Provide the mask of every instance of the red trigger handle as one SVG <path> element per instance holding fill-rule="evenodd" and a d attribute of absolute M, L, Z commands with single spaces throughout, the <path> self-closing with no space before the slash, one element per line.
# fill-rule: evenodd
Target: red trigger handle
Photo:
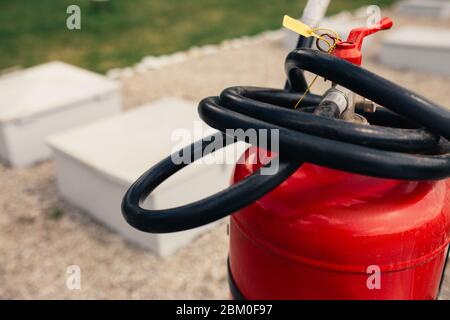
<path fill-rule="evenodd" d="M 337 43 L 333 55 L 339 57 L 357 65 L 361 65 L 362 60 L 362 56 L 361 49 L 363 41 L 365 37 L 379 31 L 389 29 L 393 26 L 393 22 L 389 17 L 385 17 L 376 24 L 370 27 L 362 27 L 351 30 L 347 40 Z"/>

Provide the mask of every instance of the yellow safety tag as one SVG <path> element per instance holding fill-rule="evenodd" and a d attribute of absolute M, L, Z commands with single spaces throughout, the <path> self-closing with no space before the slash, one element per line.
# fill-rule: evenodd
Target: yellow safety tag
<path fill-rule="evenodd" d="M 330 29 L 324 28 L 313 28 L 287 15 L 284 15 L 283 22 L 283 26 L 290 30 L 307 38 L 312 36 L 325 42 L 329 45 L 328 53 L 331 53 L 334 49 L 337 43 L 340 39 L 339 34 L 335 31 Z M 318 78 L 317 74 L 306 90 L 300 99 L 293 108 L 296 109 L 300 104 L 303 100 L 305 96 L 309 93 L 311 88 L 314 84 Z M 315 32 L 319 30 L 331 32 L 334 36 L 334 42 L 331 42 L 322 36 Z"/>
<path fill-rule="evenodd" d="M 284 15 L 283 22 L 283 26 L 290 30 L 299 34 L 305 37 L 309 37 L 313 36 L 317 38 L 321 38 L 320 36 L 316 34 L 312 28 L 305 24 L 287 15 Z"/>

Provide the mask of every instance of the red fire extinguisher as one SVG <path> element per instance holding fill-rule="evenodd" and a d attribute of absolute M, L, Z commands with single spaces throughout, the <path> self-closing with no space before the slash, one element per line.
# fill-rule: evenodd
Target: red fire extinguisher
<path fill-rule="evenodd" d="M 450 228 L 450 197 L 449 180 L 433 181 L 411 181 L 375 178 L 326 168 L 310 164 L 305 164 L 274 190 L 246 208 L 231 216 L 229 275 L 234 296 L 250 299 L 436 299 L 448 248 Z M 362 60 L 361 47 L 364 36 L 392 27 L 392 21 L 386 18 L 374 27 L 353 29 L 347 41 L 338 43 L 333 54 L 359 66 Z M 259 151 L 255 148 L 250 148 L 236 167 L 232 182 L 237 183 L 257 170 L 259 166 L 251 163 Z"/>
<path fill-rule="evenodd" d="M 392 21 L 386 17 L 373 27 L 353 29 L 346 41 L 337 42 L 332 55 L 315 50 L 298 48 L 285 59 L 289 85 L 283 90 L 248 87 L 235 87 L 227 89 L 218 97 L 205 98 L 199 105 L 199 113 L 204 121 L 223 132 L 228 128 L 266 129 L 279 131 L 279 151 L 260 152 L 271 147 L 258 143 L 247 150 L 235 168 L 231 186 L 222 192 L 191 204 L 165 210 L 146 210 L 139 205 L 158 185 L 188 164 L 173 164 L 170 156 L 152 168 L 130 187 L 122 203 L 123 214 L 129 224 L 144 232 L 174 232 L 199 226 L 231 214 L 230 222 L 229 283 L 233 297 L 237 299 L 436 299 L 443 276 L 450 238 L 450 112 L 418 95 L 361 68 L 361 46 L 365 36 L 392 26 Z M 301 70 L 311 71 L 331 81 L 334 85 L 322 96 L 310 95 Z M 179 151 L 180 155 L 192 155 L 192 162 L 208 153 L 212 144 L 231 135 L 219 133 Z M 274 175 L 265 175 L 260 172 L 275 159 L 279 159 L 279 169 Z M 354 92 L 368 99 L 358 106 L 354 101 Z M 366 110 L 364 103 L 379 105 L 377 110 Z M 233 136 L 224 145 L 244 138 Z M 301 98 L 298 111 L 291 108 Z"/>
<path fill-rule="evenodd" d="M 448 180 L 434 181 L 411 181 L 383 179 L 348 173 L 306 163 L 275 190 L 230 217 L 230 243 L 229 276 L 234 296 L 249 299 L 436 299 L 442 275 L 449 241 L 450 219 L 450 185 Z M 250 175 L 258 166 L 250 163 L 257 151 L 254 147 L 245 153 L 245 162 L 236 166 L 233 179 L 235 183 Z"/>

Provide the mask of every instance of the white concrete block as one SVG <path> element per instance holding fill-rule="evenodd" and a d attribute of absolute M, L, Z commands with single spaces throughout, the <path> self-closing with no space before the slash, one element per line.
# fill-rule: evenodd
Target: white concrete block
<path fill-rule="evenodd" d="M 69 128 L 93 121 L 119 112 L 121 108 L 120 88 L 117 83 L 103 76 L 60 62 L 51 62 L 21 71 L 0 79 L 0 157 L 6 162 L 17 167 L 27 166 L 50 157 L 50 150 L 44 141 L 47 136 Z"/>
<path fill-rule="evenodd" d="M 450 75 L 450 64 L 447 62 L 450 61 L 450 29 L 439 28 L 407 26 L 394 31 L 390 31 L 383 40 L 380 59 L 382 63 L 393 67 L 423 72 L 428 72 L 443 75 Z"/>
<path fill-rule="evenodd" d="M 450 1 L 446 0 L 406 0 L 399 3 L 397 9 L 398 13 L 403 15 L 412 16 L 432 18 L 450 18 Z"/>
<path fill-rule="evenodd" d="M 145 171 L 170 154 L 198 139 L 216 131 L 204 124 L 198 116 L 196 104 L 173 98 L 165 98 L 128 112 L 79 128 L 52 137 L 48 140 L 54 150 L 59 191 L 65 199 L 93 215 L 98 220 L 127 239 L 151 250 L 159 255 L 168 255 L 187 244 L 196 236 L 211 225 L 192 230 L 168 234 L 151 234 L 138 231 L 127 224 L 121 214 L 121 201 L 127 189 Z M 161 209 L 182 205 L 212 194 L 225 188 L 229 185 L 234 162 L 246 148 L 244 143 L 228 146 L 225 151 L 216 155 L 219 160 L 221 155 L 230 157 L 229 164 L 215 164 L 195 163 L 188 166 L 157 188 L 144 205 L 148 208 Z M 206 161 L 212 161 L 214 156 L 209 156 Z"/>

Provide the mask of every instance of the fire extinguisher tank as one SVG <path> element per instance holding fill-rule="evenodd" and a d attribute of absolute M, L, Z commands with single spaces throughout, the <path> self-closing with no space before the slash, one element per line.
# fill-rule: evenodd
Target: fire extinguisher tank
<path fill-rule="evenodd" d="M 254 203 L 231 216 L 230 227 L 230 277 L 235 289 L 246 299 L 436 299 L 438 292 L 450 237 L 450 180 L 430 181 L 413 181 L 382 179 L 344 172 L 304 163 L 293 175 L 272 191 Z M 235 167 L 233 182 L 241 181 L 262 165 L 255 161 L 258 151 L 255 147 L 250 147 Z"/>

